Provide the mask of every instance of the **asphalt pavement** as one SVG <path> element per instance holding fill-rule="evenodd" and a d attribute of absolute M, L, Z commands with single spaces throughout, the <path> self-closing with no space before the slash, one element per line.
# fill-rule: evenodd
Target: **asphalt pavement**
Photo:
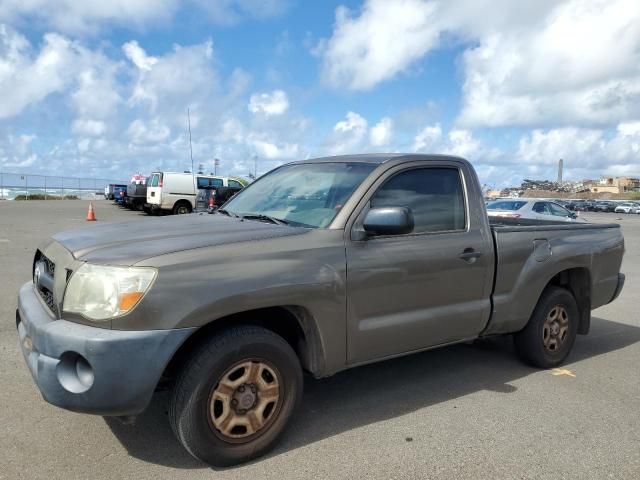
<path fill-rule="evenodd" d="M 265 458 L 231 469 L 211 469 L 189 456 L 174 438 L 167 421 L 165 392 L 157 394 L 149 408 L 133 425 L 124 425 L 116 420 L 68 412 L 47 404 L 41 397 L 25 365 L 18 346 L 15 319 L 16 297 L 19 286 L 28 280 L 36 247 L 54 232 L 76 227 L 92 228 L 85 220 L 88 201 L 0 201 L 0 479 L 230 479 L 423 479 L 427 478 L 564 479 L 640 478 L 640 215 L 584 213 L 585 218 L 597 222 L 616 222 L 622 224 L 627 249 L 623 265 L 628 281 L 618 301 L 593 311 L 592 330 L 589 336 L 579 336 L 567 363 L 556 371 L 542 371 L 527 367 L 517 360 L 509 337 L 449 347 L 350 370 L 323 380 L 306 379 L 302 408 L 279 446 Z M 155 218 L 118 208 L 107 201 L 96 201 L 97 222 L 143 221 L 152 226 Z"/>

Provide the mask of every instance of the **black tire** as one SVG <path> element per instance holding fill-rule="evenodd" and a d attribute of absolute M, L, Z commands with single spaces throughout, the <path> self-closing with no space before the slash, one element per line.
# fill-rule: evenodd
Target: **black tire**
<path fill-rule="evenodd" d="M 187 214 L 192 212 L 192 207 L 190 203 L 182 201 L 180 201 L 175 204 L 172 211 L 174 215 L 183 214 Z"/>
<path fill-rule="evenodd" d="M 554 368 L 564 361 L 572 349 L 578 331 L 579 313 L 574 296 L 566 289 L 553 286 L 545 289 L 540 298 L 529 321 L 524 329 L 514 335 L 514 341 L 518 355 L 527 363 L 538 368 Z M 553 318 L 554 310 L 561 318 L 566 315 L 567 329 L 562 337 L 562 328 L 558 327 L 554 344 L 553 333 L 555 329 L 545 326 L 547 320 Z"/>
<path fill-rule="evenodd" d="M 213 337 L 196 349 L 179 374 L 174 384 L 170 398 L 169 417 L 173 431 L 186 450 L 197 459 L 216 467 L 225 467 L 248 461 L 264 454 L 275 445 L 301 400 L 303 384 L 302 370 L 298 358 L 289 344 L 279 336 L 264 328 L 252 326 L 241 326 L 226 331 Z M 266 362 L 277 371 L 278 388 L 280 393 L 276 406 L 272 406 L 272 415 L 262 428 L 246 439 L 236 440 L 226 438 L 224 434 L 214 426 L 214 393 L 227 374 L 237 365 L 247 361 Z"/>

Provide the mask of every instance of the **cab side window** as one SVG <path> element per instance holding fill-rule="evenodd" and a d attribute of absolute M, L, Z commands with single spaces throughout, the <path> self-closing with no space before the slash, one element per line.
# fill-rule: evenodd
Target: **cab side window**
<path fill-rule="evenodd" d="M 371 200 L 371 208 L 384 207 L 409 207 L 413 213 L 415 225 L 413 233 L 449 231 L 464 230 L 466 225 L 466 213 L 465 202 L 461 177 L 458 169 L 452 168 L 422 168 L 402 172 L 389 179 L 375 194 Z"/>
<path fill-rule="evenodd" d="M 242 183 L 241 185 L 238 181 L 232 180 L 228 180 L 228 183 L 229 187 L 240 188 L 242 188 Z"/>

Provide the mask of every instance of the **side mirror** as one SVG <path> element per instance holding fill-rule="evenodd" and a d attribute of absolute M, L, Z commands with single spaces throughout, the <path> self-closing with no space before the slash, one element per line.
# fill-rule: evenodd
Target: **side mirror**
<path fill-rule="evenodd" d="M 406 207 L 385 207 L 381 208 L 373 208 L 368 211 L 363 222 L 363 227 L 366 233 L 370 235 L 397 235 L 411 233 L 414 227 L 414 220 L 413 215 L 410 209 Z"/>

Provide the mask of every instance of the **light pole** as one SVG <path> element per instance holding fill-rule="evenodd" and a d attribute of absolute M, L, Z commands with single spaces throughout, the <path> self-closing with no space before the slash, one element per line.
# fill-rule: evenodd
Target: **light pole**
<path fill-rule="evenodd" d="M 258 157 L 255 153 L 253 156 L 254 164 L 254 179 L 258 178 L 257 177 L 257 161 Z"/>
<path fill-rule="evenodd" d="M 217 175 L 218 169 L 218 168 L 220 165 L 220 160 L 218 158 L 214 158 L 214 175 Z"/>

